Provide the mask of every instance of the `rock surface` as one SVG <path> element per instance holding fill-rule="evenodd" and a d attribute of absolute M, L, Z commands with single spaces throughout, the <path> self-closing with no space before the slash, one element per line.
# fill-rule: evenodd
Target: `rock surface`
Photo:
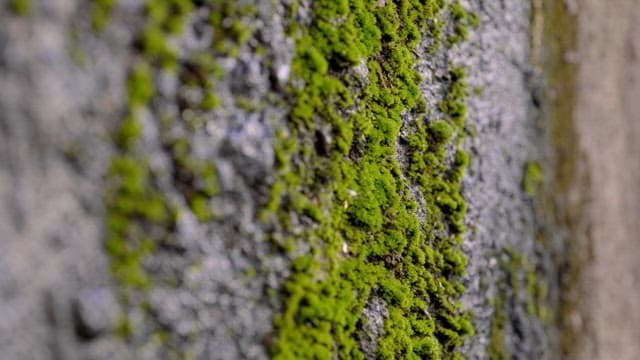
<path fill-rule="evenodd" d="M 203 102 L 204 92 L 182 80 L 199 76 L 189 62 L 212 41 L 206 20 L 213 10 L 204 7 L 186 18 L 182 35 L 170 37 L 179 59 L 178 72 L 158 70 L 152 74 L 156 92 L 148 108 L 135 110 L 142 127 L 137 152 L 145 155 L 163 197 L 177 209 L 175 223 L 169 234 L 153 226 L 145 230 L 166 240 L 158 250 L 144 259 L 144 267 L 155 284 L 145 293 L 125 288 L 112 277 L 111 261 L 104 247 L 107 242 L 105 191 L 110 185 L 108 174 L 113 158 L 123 154 L 112 139 L 127 113 L 127 76 L 140 60 L 138 37 L 144 19 L 142 6 L 134 1 L 118 1 L 106 28 L 96 32 L 91 25 L 92 4 L 81 0 L 34 1 L 32 13 L 19 17 L 6 2 L 0 2 L 0 220 L 0 349 L 6 359 L 157 359 L 183 356 L 201 359 L 265 358 L 273 329 L 272 316 L 282 310 L 267 289 L 277 289 L 288 274 L 290 257 L 274 255 L 265 239 L 268 228 L 258 219 L 275 175 L 274 146 L 276 132 L 285 122 L 284 89 L 290 75 L 295 43 L 286 34 L 288 1 L 258 1 L 254 16 L 244 16 L 242 25 L 255 32 L 248 42 L 216 59 L 221 74 L 213 86 L 219 106 L 203 115 L 193 105 Z M 463 251 L 469 258 L 462 307 L 473 311 L 476 334 L 462 347 L 469 358 L 485 359 L 499 338 L 505 351 L 516 358 L 553 358 L 534 297 L 525 287 L 542 282 L 550 270 L 536 236 L 538 228 L 532 196 L 523 190 L 526 165 L 544 158 L 539 146 L 543 136 L 535 97 L 540 77 L 529 63 L 529 25 L 531 14 L 530 1 L 464 1 L 461 6 L 479 15 L 479 27 L 470 30 L 470 41 L 432 55 L 427 52 L 428 39 L 420 43 L 418 68 L 424 80 L 420 88 L 429 108 L 436 109 L 445 92 L 443 80 L 451 62 L 466 67 L 469 87 L 467 129 L 472 134 L 462 145 L 473 156 L 462 186 L 468 205 Z M 178 160 L 178 144 L 185 139 L 190 157 L 215 163 L 216 193 L 207 209 L 198 208 L 193 191 L 207 189 Z M 387 311 L 385 302 L 371 298 L 363 314 L 369 320 L 359 341 L 364 353 L 373 358 Z M 308 22 L 309 2 L 300 0 L 297 22 Z M 177 117 L 183 120 L 165 127 L 163 116 Z M 496 312 L 508 319 L 502 327 L 496 327 Z M 354 70 L 366 79 L 366 66 Z M 132 335 L 123 342 L 122 331 Z M 330 135 L 318 135 L 328 143 Z M 437 110 L 428 115 L 437 120 Z"/>

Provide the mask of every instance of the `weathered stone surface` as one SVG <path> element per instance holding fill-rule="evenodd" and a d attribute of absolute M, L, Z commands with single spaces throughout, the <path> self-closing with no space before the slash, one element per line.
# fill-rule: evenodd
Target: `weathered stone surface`
<path fill-rule="evenodd" d="M 9 359 L 157 359 L 190 356 L 200 359 L 267 358 L 273 329 L 272 317 L 282 309 L 268 289 L 278 289 L 289 272 L 290 257 L 274 254 L 266 238 L 269 230 L 258 218 L 275 176 L 274 146 L 276 130 L 286 122 L 286 85 L 290 79 L 295 43 L 286 33 L 288 1 L 257 1 L 255 16 L 244 19 L 242 25 L 256 34 L 234 54 L 215 58 L 221 74 L 212 85 L 220 105 L 202 115 L 196 108 L 207 94 L 183 79 L 198 78 L 198 71 L 188 65 L 194 54 L 206 50 L 218 35 L 206 21 L 210 11 L 205 5 L 186 18 L 182 34 L 170 40 L 177 50 L 178 71 L 154 70 L 155 97 L 146 108 L 134 110 L 142 129 L 137 151 L 145 155 L 157 187 L 175 212 L 174 228 L 147 227 L 147 235 L 164 239 L 155 252 L 144 258 L 143 267 L 154 283 L 146 293 L 126 289 L 111 277 L 109 258 L 104 248 L 108 238 L 104 197 L 111 159 L 121 153 L 112 138 L 127 111 L 127 75 L 142 57 L 138 37 L 144 22 L 144 10 L 137 1 L 121 1 L 114 7 L 107 28 L 98 32 L 90 27 L 92 4 L 80 0 L 35 1 L 33 13 L 19 17 L 0 2 L 0 227 L 0 350 Z M 528 51 L 530 10 L 528 1 L 468 1 L 461 4 L 479 15 L 480 22 L 467 43 L 430 55 L 426 38 L 415 52 L 420 55 L 417 67 L 424 80 L 419 86 L 430 110 L 429 121 L 439 120 L 438 103 L 443 99 L 450 62 L 466 67 L 469 86 L 467 129 L 476 136 L 466 138 L 463 146 L 473 156 L 462 187 L 468 206 L 463 248 L 469 260 L 463 306 L 475 313 L 476 335 L 463 346 L 469 358 L 486 358 L 494 309 L 491 300 L 497 296 L 505 270 L 500 267 L 503 249 L 511 249 L 535 265 L 540 251 L 534 237 L 536 226 L 531 198 L 521 189 L 524 165 L 541 157 L 536 146 L 541 135 L 531 94 L 536 80 L 529 64 Z M 514 297 L 506 312 L 505 343 L 514 356 L 522 358 L 548 358 L 542 323 L 526 312 L 526 299 Z M 218 191 L 206 206 L 212 220 L 202 221 L 192 202 L 193 189 L 206 187 L 180 166 L 173 145 L 182 139 L 188 143 L 191 157 L 214 164 Z M 359 341 L 365 355 L 372 359 L 388 313 L 385 302 L 372 296 L 362 314 L 367 321 Z M 296 22 L 307 23 L 312 19 L 310 1 L 300 1 Z M 333 140 L 329 130 L 318 132 L 315 148 L 328 148 Z M 369 79 L 365 62 L 353 70 L 363 87 Z M 398 162 L 406 166 L 406 148 L 398 144 Z M 427 209 L 420 203 L 416 212 L 422 219 Z M 294 227 L 304 228 L 306 219 L 295 219 Z M 180 119 L 166 126 L 165 117 Z M 131 333 L 127 341 L 123 341 L 121 332 Z M 407 117 L 404 126 L 415 120 Z"/>

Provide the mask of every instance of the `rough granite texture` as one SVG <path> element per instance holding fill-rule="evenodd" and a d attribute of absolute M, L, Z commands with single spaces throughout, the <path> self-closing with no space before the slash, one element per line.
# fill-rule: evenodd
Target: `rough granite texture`
<path fill-rule="evenodd" d="M 99 33 L 91 29 L 89 2 L 69 0 L 37 1 L 31 14 L 18 17 L 0 0 L 0 264 L 0 350 L 4 359 L 155 359 L 183 357 L 202 359 L 266 359 L 272 316 L 280 307 L 266 289 L 276 289 L 287 274 L 288 260 L 270 252 L 258 214 L 265 201 L 274 172 L 274 131 L 285 122 L 286 111 L 281 104 L 282 89 L 288 78 L 295 44 L 285 35 L 285 1 L 258 1 L 257 14 L 244 25 L 257 31 L 251 43 L 241 46 L 236 56 L 216 58 L 223 75 L 214 83 L 219 104 L 198 126 L 191 126 L 183 103 L 203 98 L 197 90 L 179 87 L 175 72 L 154 71 L 157 93 L 148 109 L 136 114 L 143 127 L 139 151 L 145 152 L 163 193 L 179 211 L 170 243 L 145 259 L 145 265 L 154 280 L 154 287 L 131 302 L 122 301 L 121 291 L 110 275 L 108 258 L 104 250 L 105 238 L 103 192 L 107 167 L 117 150 L 110 139 L 126 111 L 126 78 L 139 55 L 134 36 L 143 20 L 141 3 L 121 0 L 114 8 L 108 27 Z M 421 89 L 431 110 L 444 93 L 439 79 L 448 69 L 448 60 L 466 67 L 469 87 L 467 126 L 475 136 L 465 139 L 464 146 L 473 156 L 462 187 L 469 206 L 466 222 L 469 228 L 463 246 L 469 260 L 463 306 L 475 312 L 476 335 L 463 347 L 470 359 L 486 359 L 496 295 L 504 272 L 500 265 L 504 248 L 513 250 L 536 265 L 541 249 L 535 240 L 536 226 L 532 200 L 522 189 L 525 164 L 541 157 L 536 147 L 541 137 L 533 95 L 537 81 L 528 63 L 530 2 L 522 0 L 461 2 L 464 7 L 480 15 L 480 26 L 471 30 L 469 42 L 431 56 L 418 49 L 423 60 L 417 65 L 424 79 Z M 175 175 L 171 154 L 164 141 L 172 136 L 187 138 L 194 156 L 215 162 L 219 191 L 213 198 L 213 221 L 200 222 L 187 203 Z M 515 358 L 548 358 L 543 323 L 526 312 L 526 301 L 508 289 L 504 343 Z M 206 9 L 187 17 L 183 33 L 172 40 L 182 60 L 206 46 Z M 384 302 L 372 299 L 365 309 L 370 328 L 360 342 L 363 349 L 373 348 L 386 311 Z M 133 335 L 125 343 L 116 332 L 125 314 Z M 183 119 L 166 129 L 160 126 L 163 113 Z M 302 0 L 300 14 L 310 5 Z M 237 103 L 240 96 L 250 105 Z"/>

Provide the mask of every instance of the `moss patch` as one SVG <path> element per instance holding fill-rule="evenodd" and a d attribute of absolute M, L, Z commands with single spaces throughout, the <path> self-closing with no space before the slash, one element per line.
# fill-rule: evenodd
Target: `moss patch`
<path fill-rule="evenodd" d="M 364 323 L 363 310 L 370 297 L 382 298 L 388 308 L 383 334 L 378 340 L 378 358 L 460 358 L 457 349 L 473 331 L 468 313 L 463 312 L 458 298 L 465 290 L 459 278 L 465 271 L 466 260 L 459 247 L 465 229 L 463 219 L 467 207 L 459 191 L 463 172 L 470 159 L 459 147 L 465 134 L 465 70 L 453 66 L 443 81 L 447 83 L 447 97 L 438 105 L 439 120 L 429 119 L 420 90 L 421 76 L 415 71 L 416 49 L 422 36 L 431 37 L 432 53 L 440 43 L 451 45 L 465 36 L 444 43 L 441 14 L 447 5 L 441 0 L 409 0 L 372 2 L 360 0 L 314 0 L 311 24 L 291 24 L 290 31 L 297 44 L 290 85 L 285 93 L 291 110 L 287 127 L 278 129 L 275 150 L 278 174 L 261 217 L 272 227 L 270 240 L 275 250 L 291 258 L 291 275 L 282 287 L 283 311 L 274 318 L 276 337 L 270 349 L 274 358 L 283 359 L 344 357 L 358 359 L 364 356 L 358 344 Z M 119 149 L 107 177 L 108 247 L 115 278 L 120 282 L 124 299 L 138 299 L 134 305 L 144 309 L 144 293 L 155 280 L 145 267 L 145 258 L 171 239 L 178 208 L 163 196 L 159 181 L 140 148 L 141 125 L 136 117 L 140 108 L 153 108 L 155 74 L 161 71 L 174 71 L 184 84 L 200 88 L 206 95 L 199 104 L 187 104 L 194 119 L 164 119 L 158 122 L 162 144 L 170 151 L 173 168 L 172 180 L 198 221 L 214 221 L 208 202 L 217 192 L 215 165 L 194 157 L 187 137 L 163 136 L 174 121 L 197 122 L 198 112 L 211 110 L 219 102 L 211 92 L 216 76 L 215 55 L 233 57 L 254 31 L 241 25 L 243 17 L 255 16 L 255 7 L 239 8 L 231 0 L 208 3 L 215 39 L 209 51 L 181 60 L 168 39 L 182 30 L 186 16 L 202 2 L 178 0 L 149 0 L 145 5 L 146 22 L 137 42 L 141 55 L 132 68 L 128 83 L 129 111 L 114 139 Z M 456 4 L 451 10 L 453 24 L 462 33 L 472 17 Z M 416 218 L 418 205 L 409 189 L 419 189 L 426 205 L 426 219 Z M 400 164 L 395 155 L 398 142 L 409 151 L 408 165 Z M 101 19 L 110 11 L 113 2 L 95 2 Z M 120 332 L 128 337 L 137 330 L 125 317 Z M 401 137 L 401 126 L 408 126 L 409 138 Z M 403 125 L 404 115 L 415 120 Z M 238 106 L 254 107 L 239 100 Z"/>
<path fill-rule="evenodd" d="M 34 10 L 34 4 L 32 0 L 9 0 L 8 5 L 9 9 L 17 15 L 22 16 L 26 16 L 31 14 Z"/>
<path fill-rule="evenodd" d="M 511 355 L 509 350 L 506 346 L 504 339 L 504 332 L 507 321 L 505 311 L 505 296 L 504 292 L 499 292 L 494 300 L 494 310 L 490 330 L 489 342 L 487 346 L 487 355 L 490 360 L 504 360 L 511 359 Z"/>
<path fill-rule="evenodd" d="M 93 6 L 91 16 L 91 23 L 94 30 L 99 31 L 104 29 L 108 24 L 111 14 L 111 10 L 116 4 L 118 0 L 92 0 L 92 4 Z"/>
<path fill-rule="evenodd" d="M 542 183 L 543 179 L 542 169 L 539 163 L 534 161 L 526 163 L 524 167 L 524 173 L 522 183 L 523 189 L 527 195 L 531 197 L 535 196 Z"/>
<path fill-rule="evenodd" d="M 274 319 L 278 337 L 270 350 L 275 359 L 319 358 L 364 358 L 358 342 L 365 319 L 361 315 L 369 297 L 381 298 L 387 304 L 388 314 L 376 353 L 379 358 L 459 358 L 456 349 L 473 330 L 467 314 L 456 299 L 465 291 L 459 279 L 465 270 L 466 260 L 459 248 L 466 205 L 460 193 L 460 183 L 469 155 L 457 149 L 453 165 L 446 161 L 448 143 L 460 144 L 464 131 L 466 88 L 463 69 L 453 67 L 445 80 L 449 86 L 448 94 L 439 107 L 444 117 L 436 122 L 428 121 L 419 88 L 420 76 L 414 69 L 416 58 L 415 49 L 423 35 L 431 37 L 435 47 L 440 41 L 444 1 L 390 1 L 382 2 L 317 0 L 313 4 L 311 25 L 307 26 L 293 24 L 292 31 L 297 42 L 297 55 L 293 63 L 294 80 L 288 90 L 291 108 L 288 128 L 279 132 L 275 150 L 280 173 L 263 217 L 274 229 L 272 239 L 275 249 L 291 255 L 291 274 L 282 291 L 284 311 Z M 417 205 L 409 190 L 410 186 L 417 186 L 425 197 L 427 218 L 421 222 L 416 216 Z M 402 168 L 396 158 L 396 143 L 401 140 L 410 151 L 408 168 Z M 399 138 L 403 115 L 412 116 L 410 138 Z M 467 15 L 461 13 L 452 20 L 464 28 Z M 366 73 L 353 71 L 357 66 L 366 67 Z"/>
<path fill-rule="evenodd" d="M 120 298 L 126 309 L 138 308 L 148 315 L 149 311 L 147 292 L 158 280 L 164 286 L 179 286 L 175 278 L 164 278 L 162 274 L 151 273 L 146 260 L 162 249 L 176 249 L 175 234 L 179 212 L 189 211 L 201 222 L 216 221 L 212 213 L 211 202 L 219 191 L 215 162 L 196 156 L 188 139 L 197 128 L 194 124 L 204 117 L 204 113 L 214 109 L 219 102 L 212 92 L 214 82 L 220 75 L 214 59 L 221 54 L 214 51 L 183 54 L 178 60 L 177 52 L 167 40 L 180 34 L 186 17 L 198 6 L 204 6 L 201 2 L 178 0 L 148 0 L 144 6 L 145 24 L 135 40 L 140 52 L 131 67 L 127 81 L 128 106 L 126 114 L 113 138 L 117 150 L 106 175 L 106 186 L 104 197 L 107 213 L 107 240 L 105 246 L 111 262 L 111 271 L 120 291 Z M 173 71 L 181 86 L 188 86 L 203 94 L 202 101 L 192 104 L 176 98 L 162 101 L 176 101 L 182 113 L 188 112 L 192 117 L 171 118 L 153 106 L 159 96 L 155 82 L 160 72 Z M 142 141 L 143 125 L 139 119 L 140 111 L 150 111 L 157 127 L 161 146 L 166 152 L 172 170 L 170 174 L 158 173 L 151 167 Z M 174 354 L 189 353 L 184 347 L 184 337 L 165 331 L 160 346 Z M 115 334 L 127 339 L 140 337 L 140 331 L 123 312 Z M 163 327 L 150 314 L 144 321 L 145 331 L 163 331 Z M 94 1 L 94 9 L 105 14 L 114 5 L 115 1 Z M 168 198 L 166 188 L 160 184 L 167 178 L 182 199 Z M 226 3 L 219 1 L 206 6 L 212 11 Z M 181 132 L 170 131 L 180 126 Z"/>
<path fill-rule="evenodd" d="M 547 287 L 545 282 L 537 276 L 538 270 L 535 264 L 530 262 L 520 254 L 509 248 L 505 248 L 499 255 L 500 268 L 502 273 L 498 280 L 497 287 L 497 292 L 493 301 L 494 307 L 494 312 L 491 324 L 489 342 L 487 346 L 487 353 L 490 359 L 500 360 L 511 358 L 510 350 L 505 342 L 505 331 L 512 325 L 508 323 L 507 314 L 510 309 L 512 314 L 517 306 L 523 306 L 528 317 L 544 322 L 548 320 L 547 300 Z"/>

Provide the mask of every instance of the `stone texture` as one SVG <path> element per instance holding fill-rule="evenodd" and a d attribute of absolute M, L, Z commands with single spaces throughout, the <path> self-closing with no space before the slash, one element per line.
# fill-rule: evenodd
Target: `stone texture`
<path fill-rule="evenodd" d="M 96 34 L 89 25 L 90 2 L 71 0 L 37 1 L 35 13 L 25 17 L 14 16 L 0 1 L 0 214 L 0 349 L 6 359 L 159 359 L 177 357 L 176 348 L 186 348 L 197 359 L 265 359 L 273 312 L 279 309 L 264 290 L 278 287 L 287 272 L 288 259 L 273 256 L 264 238 L 265 230 L 257 219 L 274 173 L 273 143 L 275 131 L 287 116 L 282 104 L 284 86 L 290 74 L 295 45 L 285 34 L 284 1 L 257 1 L 258 14 L 251 24 L 265 52 L 261 54 L 241 48 L 237 56 L 217 59 L 224 75 L 214 86 L 221 105 L 209 114 L 201 127 L 188 128 L 189 113 L 178 102 L 196 103 L 204 95 L 196 89 L 181 86 L 176 74 L 161 72 L 155 75 L 158 95 L 149 109 L 136 114 L 143 126 L 142 147 L 153 171 L 159 175 L 159 187 L 179 210 L 172 242 L 144 260 L 156 285 L 149 291 L 145 309 L 127 305 L 119 299 L 118 285 L 113 283 L 103 246 L 105 237 L 102 195 L 105 173 L 115 149 L 109 138 L 126 112 L 126 75 L 137 57 L 133 34 L 139 29 L 143 11 L 137 1 L 122 1 L 116 6 L 108 29 Z M 507 246 L 534 260 L 537 250 L 533 237 L 535 226 L 532 204 L 521 189 L 524 163 L 539 156 L 536 146 L 540 134 L 531 95 L 535 78 L 528 63 L 529 2 L 524 0 L 494 1 L 463 1 L 462 5 L 480 14 L 480 27 L 472 32 L 469 44 L 431 56 L 424 51 L 428 40 L 416 51 L 423 57 L 418 66 L 425 80 L 420 87 L 430 108 L 435 108 L 445 91 L 438 79 L 448 70 L 448 61 L 467 66 L 469 87 L 483 90 L 469 95 L 469 126 L 477 135 L 464 141 L 473 158 L 463 188 L 469 204 L 467 223 L 472 230 L 463 245 L 469 261 L 465 307 L 476 312 L 477 335 L 465 346 L 470 358 L 485 358 L 493 307 L 488 300 L 494 297 L 501 272 L 497 265 L 496 252 Z M 220 190 L 210 205 L 217 221 L 199 223 L 189 207 L 172 172 L 171 156 L 163 144 L 160 113 L 185 120 L 172 125 L 167 135 L 187 138 L 196 156 L 215 163 Z M 545 338 L 541 324 L 523 314 L 523 304 L 516 304 L 507 316 L 517 325 L 506 328 L 507 344 L 519 358 L 544 358 Z M 184 34 L 174 40 L 181 58 L 205 48 L 208 42 L 204 11 L 188 18 Z M 383 302 L 372 298 L 363 315 L 370 320 L 360 341 L 367 354 L 373 358 L 376 338 L 382 330 L 386 309 Z M 110 332 L 124 314 L 137 334 L 127 344 Z M 299 22 L 309 21 L 309 1 L 300 1 Z M 241 107 L 235 101 L 240 95 L 256 107 Z M 365 66 L 354 69 L 366 80 Z M 487 292 L 481 288 L 482 280 L 490 284 Z"/>

